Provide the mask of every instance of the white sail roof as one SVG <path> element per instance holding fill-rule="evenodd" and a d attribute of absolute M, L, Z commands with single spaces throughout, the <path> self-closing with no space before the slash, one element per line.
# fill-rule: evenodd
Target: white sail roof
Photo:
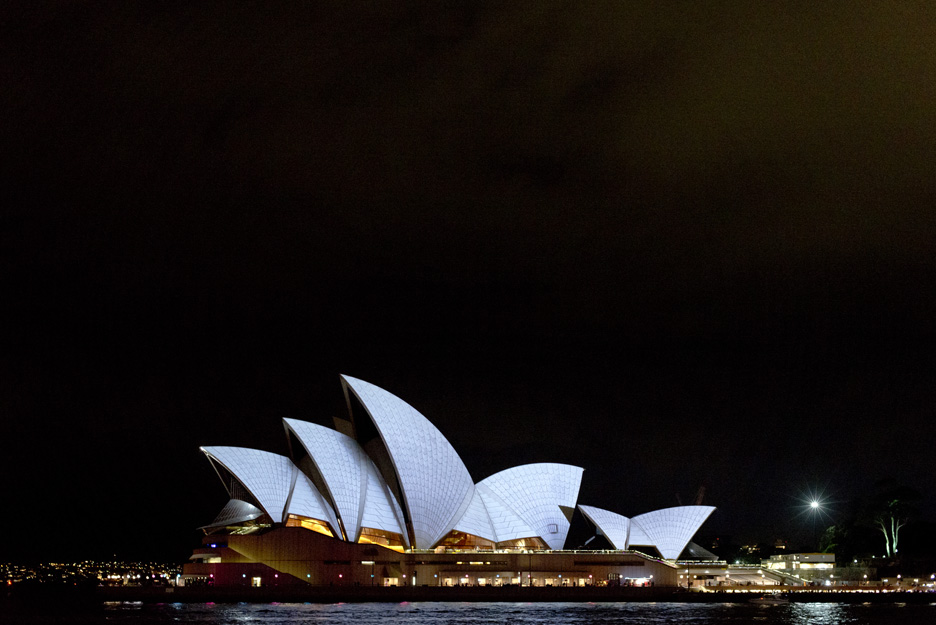
<path fill-rule="evenodd" d="M 482 482 L 476 485 L 476 490 L 480 495 L 490 518 L 497 542 L 502 542 L 524 538 L 532 538 L 540 535 L 525 521 L 504 501 Z"/>
<path fill-rule="evenodd" d="M 404 401 L 377 386 L 348 376 L 342 376 L 342 380 L 360 401 L 372 419 L 389 454 L 399 482 L 403 500 L 402 504 L 411 524 L 413 533 L 413 548 L 430 548 L 451 530 L 470 505 L 474 490 L 474 484 L 465 466 L 449 442 L 426 418 Z"/>
<path fill-rule="evenodd" d="M 630 520 L 625 516 L 606 510 L 590 506 L 582 505 L 577 506 L 582 512 L 600 531 L 616 549 L 624 550 L 628 548 L 628 535 L 630 527 Z"/>
<path fill-rule="evenodd" d="M 571 508 L 575 507 L 584 469 L 569 465 L 553 463 L 539 463 L 519 466 L 502 471 L 483 480 L 479 485 L 483 485 L 499 498 L 534 530 L 535 534 L 544 540 L 551 549 L 562 549 L 571 524 L 560 506 Z"/>
<path fill-rule="evenodd" d="M 643 529 L 630 518 L 628 537 L 626 549 L 630 549 L 634 546 L 652 546 L 655 544 L 653 539 L 645 533 Z"/>
<path fill-rule="evenodd" d="M 372 528 L 400 534 L 408 545 L 403 512 L 376 466 L 369 457 L 365 457 L 366 494 L 364 498 L 364 507 L 360 527 Z"/>
<path fill-rule="evenodd" d="M 293 481 L 294 475 L 298 470 L 289 458 L 276 454 L 259 450 L 246 448 L 216 446 L 201 448 L 203 452 L 230 472 L 250 493 L 274 522 L 282 522 Z"/>
<path fill-rule="evenodd" d="M 227 525 L 234 525 L 254 520 L 260 517 L 265 513 L 262 510 L 247 502 L 236 499 L 230 499 L 211 524 L 204 526 L 198 529 L 209 529 L 223 527 Z"/>
<path fill-rule="evenodd" d="M 664 559 L 676 559 L 691 539 L 715 508 L 710 506 L 680 506 L 655 511 L 636 516 L 631 519 L 632 527 L 631 543 L 636 544 L 633 537 L 633 530 L 635 526 L 641 529 L 657 548 Z"/>
<path fill-rule="evenodd" d="M 259 450 L 235 447 L 201 447 L 203 452 L 230 472 L 261 506 L 264 512 L 275 522 L 284 522 L 289 513 L 324 520 L 336 528 L 336 518 L 334 513 L 311 482 L 288 457 Z"/>
<path fill-rule="evenodd" d="M 331 527 L 334 534 L 339 535 L 337 518 L 333 510 L 308 477 L 297 468 L 295 482 L 288 506 L 287 513 L 316 519 L 327 522 Z"/>
<path fill-rule="evenodd" d="M 463 516 L 455 525 L 454 529 L 458 531 L 463 532 L 484 538 L 493 542 L 497 542 L 497 536 L 494 530 L 491 519 L 483 501 L 480 489 L 476 488 L 471 503 Z"/>
<path fill-rule="evenodd" d="M 338 515 L 343 525 L 347 540 L 355 541 L 359 538 L 362 514 L 364 509 L 365 477 L 365 463 L 370 461 L 357 442 L 352 438 L 336 431 L 313 423 L 292 419 L 284 419 L 287 428 L 294 433 L 305 449 L 326 484 L 329 493 L 324 493 L 334 504 Z"/>

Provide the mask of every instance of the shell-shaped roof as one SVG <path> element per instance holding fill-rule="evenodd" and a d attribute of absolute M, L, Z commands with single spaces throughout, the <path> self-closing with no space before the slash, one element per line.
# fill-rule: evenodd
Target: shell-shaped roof
<path fill-rule="evenodd" d="M 400 534 L 407 543 L 405 524 L 402 509 L 372 460 L 365 458 L 366 491 L 361 526 Z"/>
<path fill-rule="evenodd" d="M 553 463 L 537 463 L 510 468 L 493 475 L 479 483 L 496 495 L 533 529 L 536 535 L 543 539 L 551 549 L 562 549 L 569 530 L 570 524 L 560 506 L 575 508 L 584 469 L 575 466 Z"/>
<path fill-rule="evenodd" d="M 316 519 L 328 522 L 332 529 L 333 533 L 337 534 L 338 523 L 334 511 L 308 477 L 300 471 L 298 471 L 288 506 L 287 513 Z"/>
<path fill-rule="evenodd" d="M 364 507 L 365 477 L 364 462 L 371 462 L 358 443 L 352 438 L 334 430 L 313 423 L 292 419 L 283 419 L 286 426 L 294 433 L 306 450 L 326 484 L 329 493 L 324 493 L 334 504 L 349 540 L 356 541 L 359 536 L 361 519 Z"/>
<path fill-rule="evenodd" d="M 615 548 L 623 550 L 627 549 L 630 520 L 625 516 L 606 510 L 590 506 L 582 505 L 577 506 L 582 512 L 601 532 Z"/>
<path fill-rule="evenodd" d="M 655 511 L 636 516 L 631 519 L 632 527 L 632 534 L 631 543 L 638 544 L 633 537 L 633 526 L 640 527 L 665 559 L 676 559 L 691 539 L 715 508 L 710 506 L 680 506 Z"/>
<path fill-rule="evenodd" d="M 476 488 L 471 502 L 467 510 L 463 516 L 455 525 L 454 529 L 463 532 L 484 538 L 493 542 L 497 542 L 497 536 L 495 532 L 490 518 L 482 498 L 480 489 Z"/>
<path fill-rule="evenodd" d="M 397 476 L 413 533 L 413 546 L 417 548 L 430 548 L 450 531 L 468 507 L 473 496 L 474 484 L 465 466 L 449 442 L 426 418 L 403 400 L 372 384 L 343 375 L 342 380 L 360 401 L 371 417 L 390 456 Z"/>
<path fill-rule="evenodd" d="M 628 538 L 625 549 L 631 549 L 632 545 L 645 546 L 654 546 L 654 540 L 644 532 L 644 530 L 630 519 Z"/>
<path fill-rule="evenodd" d="M 501 542 L 538 536 L 539 534 L 525 521 L 504 501 L 483 483 L 476 484 L 476 490 L 480 495 L 486 509 L 494 531 L 497 542 Z"/>
<path fill-rule="evenodd" d="M 283 522 L 285 514 L 285 510 L 295 475 L 299 470 L 289 458 L 276 454 L 254 449 L 235 447 L 214 446 L 200 448 L 206 455 L 229 471 L 250 493 L 274 522 Z"/>
<path fill-rule="evenodd" d="M 211 524 L 204 526 L 199 529 L 208 529 L 222 527 L 229 525 L 234 525 L 257 519 L 263 515 L 263 511 L 250 503 L 236 499 L 230 499 Z"/>

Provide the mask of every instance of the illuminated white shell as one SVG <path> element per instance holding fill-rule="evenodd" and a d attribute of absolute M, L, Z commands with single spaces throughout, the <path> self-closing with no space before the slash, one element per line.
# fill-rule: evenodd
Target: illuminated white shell
<path fill-rule="evenodd" d="M 616 549 L 624 550 L 628 548 L 629 543 L 628 538 L 630 527 L 630 519 L 622 515 L 606 510 L 590 506 L 582 505 L 577 506 L 582 512 L 601 532 Z"/>
<path fill-rule="evenodd" d="M 366 475 L 364 466 L 369 460 L 355 440 L 337 431 L 312 423 L 291 419 L 284 419 L 287 428 L 293 432 L 307 452 L 326 485 L 328 492 L 323 494 L 333 503 L 347 535 L 348 540 L 357 542 L 360 532 L 360 521 L 364 507 L 365 481 Z"/>
<path fill-rule="evenodd" d="M 360 401 L 372 419 L 388 452 L 399 483 L 403 499 L 402 505 L 412 524 L 413 546 L 417 548 L 431 548 L 450 531 L 467 510 L 473 498 L 474 484 L 465 466 L 449 442 L 426 418 L 404 401 L 388 392 L 364 381 L 342 375 L 342 380 Z"/>
<path fill-rule="evenodd" d="M 481 490 L 476 487 L 473 498 L 469 507 L 462 518 L 456 523 L 454 529 L 463 532 L 484 538 L 493 542 L 497 542 L 497 535 L 494 530 L 491 519 L 482 499 Z"/>
<path fill-rule="evenodd" d="M 691 538 L 716 508 L 709 506 L 682 506 L 658 510 L 633 517 L 631 521 L 632 526 L 630 544 L 636 544 L 634 537 L 634 529 L 639 528 L 665 559 L 677 559 Z"/>
<path fill-rule="evenodd" d="M 482 483 L 478 483 L 476 488 L 488 513 L 497 542 L 501 542 L 537 536 L 537 533 L 498 496 Z"/>
<path fill-rule="evenodd" d="M 535 536 L 539 536 L 553 549 L 562 549 L 570 527 L 569 519 L 560 507 L 575 508 L 584 469 L 570 465 L 551 463 L 537 463 L 510 468 L 493 475 L 478 483 L 495 495 L 531 528 Z M 499 535 L 499 540 L 506 540 Z"/>
<path fill-rule="evenodd" d="M 214 446 L 201 448 L 204 453 L 231 473 L 250 494 L 274 522 L 283 522 L 290 513 L 311 517 L 333 523 L 335 519 L 333 512 L 312 484 L 290 459 L 280 455 L 254 449 L 235 447 Z"/>
<path fill-rule="evenodd" d="M 400 534 L 408 546 L 408 541 L 402 509 L 373 462 L 370 458 L 366 458 L 366 493 L 361 523 L 361 528 L 372 528 Z"/>

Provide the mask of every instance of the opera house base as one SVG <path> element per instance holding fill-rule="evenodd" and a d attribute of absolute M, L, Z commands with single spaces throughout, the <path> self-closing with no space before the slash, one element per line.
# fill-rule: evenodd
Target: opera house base
<path fill-rule="evenodd" d="M 301 528 L 280 527 L 251 534 L 208 535 L 192 557 L 195 562 L 184 565 L 180 590 L 193 591 L 197 588 L 246 592 L 279 591 L 304 595 L 326 592 L 353 595 L 363 601 L 375 596 L 388 601 L 388 590 L 395 596 L 423 596 L 429 600 L 466 593 L 481 596 L 491 595 L 491 600 L 516 600 L 516 595 L 558 596 L 566 591 L 639 591 L 649 596 L 654 589 L 677 587 L 678 569 L 671 563 L 634 552 L 606 551 L 439 550 L 398 551 L 372 544 L 349 543 Z"/>

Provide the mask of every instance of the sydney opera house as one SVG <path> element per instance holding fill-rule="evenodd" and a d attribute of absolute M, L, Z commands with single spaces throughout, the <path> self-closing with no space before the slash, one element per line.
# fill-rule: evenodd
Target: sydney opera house
<path fill-rule="evenodd" d="M 201 448 L 223 482 L 230 500 L 204 530 L 203 543 L 184 567 L 183 582 L 224 586 L 317 585 L 524 586 L 679 585 L 677 563 L 695 533 L 715 508 L 707 506 L 683 506 L 653 511 L 630 518 L 610 511 L 577 503 L 583 469 L 565 464 L 539 463 L 510 468 L 475 482 L 451 444 L 429 420 L 401 399 L 375 385 L 344 375 L 341 379 L 350 418 L 335 420 L 335 429 L 295 419 L 284 419 L 290 457 L 254 449 L 218 446 Z M 572 522 L 582 524 L 593 537 L 581 545 L 566 544 Z"/>

